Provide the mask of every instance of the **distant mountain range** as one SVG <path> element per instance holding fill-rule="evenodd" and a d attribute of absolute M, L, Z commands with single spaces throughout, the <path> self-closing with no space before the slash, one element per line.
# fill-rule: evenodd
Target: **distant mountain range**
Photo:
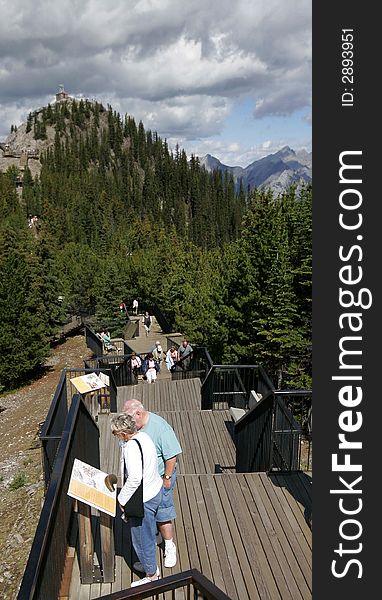
<path fill-rule="evenodd" d="M 200 159 L 200 164 L 204 166 L 208 171 L 219 170 L 223 172 L 227 171 L 232 174 L 237 188 L 240 186 L 240 178 L 242 178 L 244 192 L 249 186 L 251 190 L 256 187 L 259 189 L 271 189 L 276 195 L 286 190 L 292 183 L 296 183 L 298 187 L 304 182 L 310 182 L 312 179 L 312 154 L 304 150 L 296 152 L 287 145 L 280 150 L 252 163 L 245 168 L 238 166 L 233 167 L 225 165 L 216 158 L 208 154 Z"/>

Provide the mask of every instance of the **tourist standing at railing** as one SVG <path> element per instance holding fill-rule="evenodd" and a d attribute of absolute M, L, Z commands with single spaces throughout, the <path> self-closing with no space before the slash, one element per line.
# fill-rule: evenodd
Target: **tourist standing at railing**
<path fill-rule="evenodd" d="M 191 367 L 191 362 L 193 350 L 187 339 L 184 339 L 181 345 L 178 350 L 179 360 L 179 364 L 183 370 L 189 370 Z"/>
<path fill-rule="evenodd" d="M 136 553 L 139 559 L 142 569 L 146 576 L 142 579 L 132 583 L 132 587 L 159 579 L 159 568 L 156 561 L 156 519 L 161 501 L 163 490 L 162 480 L 158 472 L 157 454 L 155 446 L 151 438 L 144 431 L 139 431 L 134 419 L 125 412 L 111 417 L 111 432 L 119 439 L 121 448 L 121 473 L 123 485 L 118 495 L 118 503 L 123 513 L 125 506 L 139 486 L 143 477 L 143 507 L 144 513 L 143 517 L 129 517 L 132 542 Z"/>
<path fill-rule="evenodd" d="M 171 371 L 171 368 L 175 366 L 178 361 L 178 352 L 174 345 L 167 351 L 166 356 L 166 365 L 168 370 Z"/>
<path fill-rule="evenodd" d="M 152 323 L 152 321 L 151 317 L 147 311 L 146 311 L 144 316 L 142 320 L 146 332 L 146 336 L 148 336 L 149 335 Z"/>
<path fill-rule="evenodd" d="M 134 315 L 137 315 L 138 313 L 138 300 L 136 299 L 134 299 L 132 305 L 132 311 Z"/>
<path fill-rule="evenodd" d="M 177 456 L 182 453 L 182 449 L 173 429 L 170 424 L 157 414 L 147 411 L 139 400 L 133 399 L 124 402 L 123 411 L 133 417 L 139 431 L 143 431 L 150 436 L 156 447 L 159 473 L 163 479 L 163 493 L 162 500 L 157 513 L 157 524 L 165 544 L 164 553 L 164 567 L 171 568 L 175 566 L 177 560 L 176 553 L 176 546 L 173 540 L 173 526 L 172 522 L 176 517 L 176 512 L 173 499 L 173 492 L 176 482 L 176 468 Z M 137 564 L 133 566 L 138 570 L 143 570 L 143 565 Z"/>

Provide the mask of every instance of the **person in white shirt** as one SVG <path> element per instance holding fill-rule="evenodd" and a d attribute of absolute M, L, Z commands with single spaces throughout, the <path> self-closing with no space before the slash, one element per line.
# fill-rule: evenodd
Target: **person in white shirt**
<path fill-rule="evenodd" d="M 143 477 L 143 496 L 144 514 L 143 518 L 135 517 L 129 517 L 132 541 L 136 553 L 145 571 L 145 577 L 139 581 L 133 582 L 132 586 L 138 585 L 159 579 L 159 570 L 156 560 L 156 516 L 162 497 L 163 481 L 159 474 L 156 448 L 149 435 L 144 432 L 138 431 L 134 419 L 125 413 L 111 416 L 111 431 L 121 442 L 121 472 L 123 485 L 117 497 L 122 513 L 125 505 L 137 489 Z M 140 448 L 141 446 L 143 457 L 143 469 Z"/>

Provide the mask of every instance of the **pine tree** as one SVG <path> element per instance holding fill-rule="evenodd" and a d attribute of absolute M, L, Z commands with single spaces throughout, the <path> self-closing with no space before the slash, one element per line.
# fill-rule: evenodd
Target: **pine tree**
<path fill-rule="evenodd" d="M 0 318 L 2 325 L 0 332 L 0 350 L 2 358 L 0 366 L 0 388 L 9 389 L 19 384 L 40 365 L 49 353 L 48 334 L 46 326 L 46 312 L 43 301 L 43 284 L 39 262 L 33 250 L 33 243 L 29 232 L 21 229 L 15 229 L 8 223 L 0 225 L 0 240 L 3 240 L 0 247 Z"/>

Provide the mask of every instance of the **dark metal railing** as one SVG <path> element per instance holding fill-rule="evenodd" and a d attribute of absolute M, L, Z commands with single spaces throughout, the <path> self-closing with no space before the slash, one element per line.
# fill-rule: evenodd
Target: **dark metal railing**
<path fill-rule="evenodd" d="M 98 428 L 78 394 L 73 398 L 63 430 L 45 499 L 18 595 L 16 600 L 45 600 L 58 598 L 69 539 L 76 525 L 73 519 L 73 499 L 67 495 L 68 486 L 75 457 L 99 469 L 99 432 Z"/>
<path fill-rule="evenodd" d="M 101 372 L 108 377 L 109 381 L 108 386 L 101 390 L 97 390 L 93 393 L 87 393 L 83 399 L 90 413 L 96 418 L 99 411 L 104 409 L 108 412 L 116 412 L 117 408 L 117 387 L 112 370 L 108 367 L 99 367 L 94 369 L 90 368 L 65 368 L 68 391 L 68 397 L 72 397 L 78 391 L 70 380 L 71 379 L 89 373 L 96 373 L 98 376 Z"/>
<path fill-rule="evenodd" d="M 184 337 L 182 334 L 177 333 L 173 333 L 172 335 L 167 336 L 167 345 L 166 350 L 168 350 L 172 347 L 174 347 L 178 349 Z"/>
<path fill-rule="evenodd" d="M 159 598 L 159 595 L 166 592 L 171 592 L 171 600 L 175 600 L 176 596 L 176 590 L 180 588 L 185 588 L 185 598 L 196 600 L 230 600 L 232 599 L 196 569 L 192 569 L 187 571 L 161 579 L 157 581 L 134 588 L 129 589 L 102 596 L 102 600 L 119 600 L 155 598 Z M 167 593 L 165 598 L 169 597 Z"/>
<path fill-rule="evenodd" d="M 103 401 L 108 404 L 108 409 L 116 413 L 116 406 L 117 388 L 111 370 L 106 368 L 88 369 L 70 369 L 68 368 L 63 370 L 46 418 L 41 428 L 40 433 L 43 471 L 46 490 L 50 481 L 64 427 L 68 413 L 70 403 L 74 395 L 78 393 L 75 387 L 70 381 L 71 378 L 94 372 L 98 373 L 102 372 L 109 377 L 109 381 L 110 385 L 104 397 L 99 397 L 100 392 L 97 391 L 91 401 L 85 396 L 84 401 L 90 414 L 95 419 Z"/>
<path fill-rule="evenodd" d="M 206 379 L 207 375 L 213 366 L 213 361 L 206 347 L 201 347 L 195 346 L 191 355 L 191 357 L 187 356 L 180 359 L 176 364 L 171 372 L 172 380 L 186 379 L 191 378 L 200 378 L 201 382 L 202 382 Z"/>
<path fill-rule="evenodd" d="M 275 398 L 271 462 L 272 470 L 289 471 L 301 470 L 310 471 L 312 467 L 312 404 L 311 391 L 302 390 L 275 391 Z"/>
<path fill-rule="evenodd" d="M 164 334 L 169 333 L 173 330 L 173 325 L 170 318 L 162 312 L 162 311 L 156 303 L 152 303 L 140 302 L 140 308 L 143 312 L 148 311 L 150 315 L 154 315 L 157 321 L 159 326 Z"/>
<path fill-rule="evenodd" d="M 91 330 L 89 326 L 85 325 L 84 329 L 85 333 L 85 338 L 86 346 L 92 351 L 95 356 L 102 356 L 103 352 L 103 344 L 101 339 Z"/>
<path fill-rule="evenodd" d="M 42 445 L 42 463 L 46 490 L 49 483 L 51 474 L 67 416 L 68 412 L 66 374 L 65 369 L 62 373 L 46 418 L 40 431 L 40 437 Z"/>
<path fill-rule="evenodd" d="M 106 355 L 101 357 L 97 357 L 93 359 L 89 359 L 85 361 L 85 367 L 92 369 L 100 369 L 107 368 L 111 370 L 116 386 L 135 385 L 137 382 L 137 378 L 131 368 L 130 360 L 131 358 L 131 353 L 127 354 L 121 355 Z M 143 356 L 139 355 L 143 362 Z"/>
<path fill-rule="evenodd" d="M 249 407 L 248 406 L 251 391 L 254 390 L 264 396 L 271 390 L 275 388 L 262 367 L 258 365 L 213 365 L 208 372 L 201 389 L 202 401 L 202 410 L 227 409 L 232 406 L 245 409 Z"/>
<path fill-rule="evenodd" d="M 242 418 L 235 422 L 234 429 L 236 448 L 236 472 L 278 471 L 287 472 L 300 470 L 310 471 L 312 467 L 312 407 L 310 390 L 270 390 L 259 402 L 246 412 Z"/>

